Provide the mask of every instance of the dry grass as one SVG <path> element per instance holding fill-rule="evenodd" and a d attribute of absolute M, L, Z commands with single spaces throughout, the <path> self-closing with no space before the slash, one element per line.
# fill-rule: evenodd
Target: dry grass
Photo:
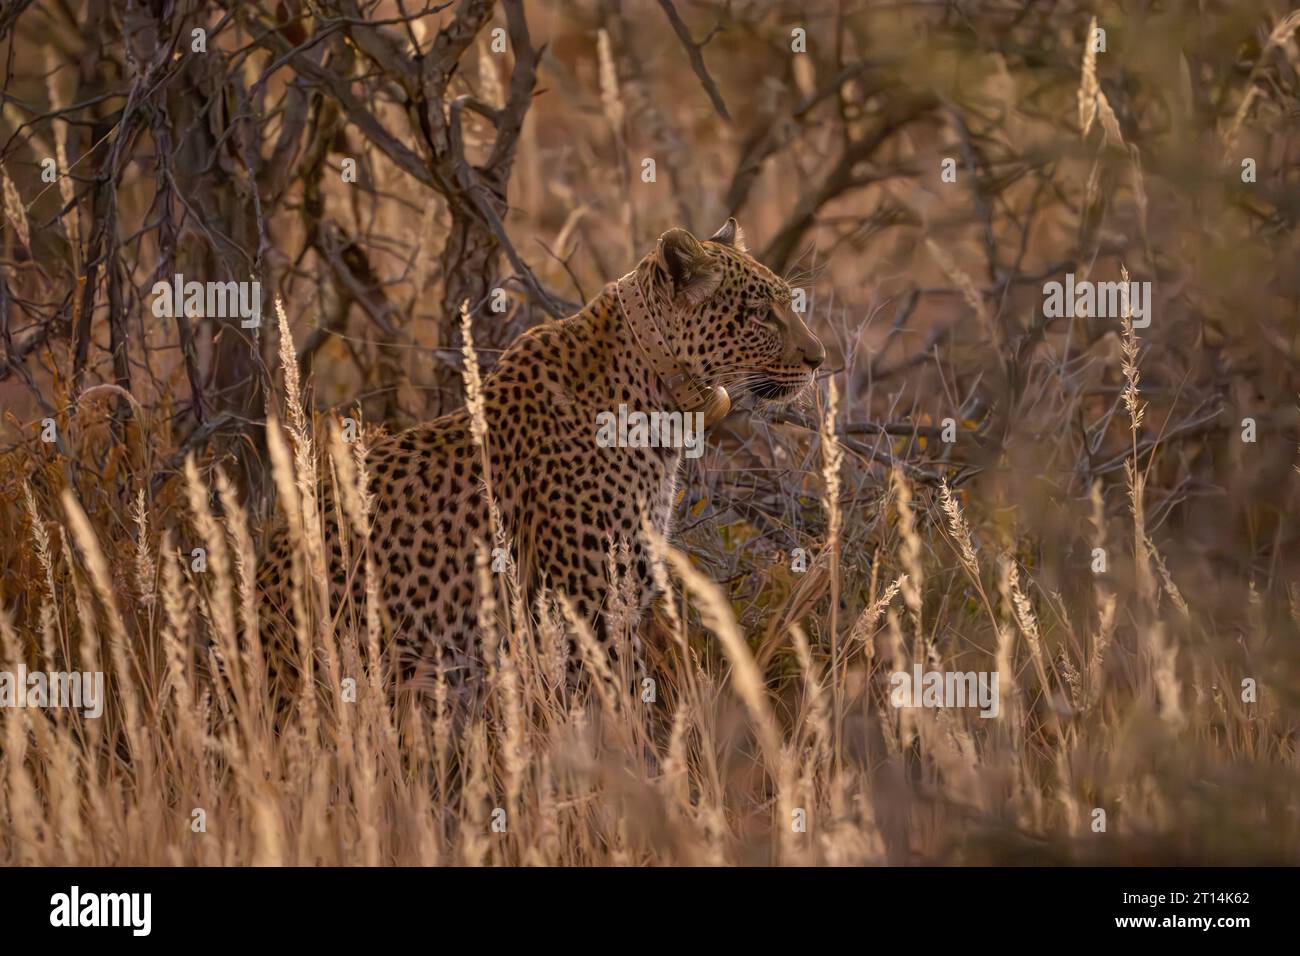
<path fill-rule="evenodd" d="M 546 656 L 559 637 L 552 619 L 499 611 L 486 548 L 479 554 L 481 623 L 489 637 L 482 699 L 463 705 L 440 689 L 418 704 L 390 699 L 365 644 L 378 647 L 377 622 L 344 609 L 331 618 L 316 586 L 297 592 L 315 631 L 299 634 L 305 660 L 314 649 L 320 696 L 306 694 L 285 733 L 272 732 L 251 594 L 252 540 L 229 482 L 216 473 L 220 518 L 209 508 L 210 492 L 191 462 L 185 470 L 189 515 L 159 535 L 139 497 L 122 534 L 95 527 L 71 490 L 55 511 L 24 490 L 30 547 L 42 572 L 29 589 L 40 625 L 18 634 L 8 613 L 0 616 L 6 667 L 105 669 L 113 689 L 108 713 L 98 722 L 67 710 L 6 712 L 0 859 L 17 864 L 663 864 L 1295 859 L 1293 713 L 1266 669 L 1227 647 L 1262 648 L 1267 592 L 1252 595 L 1247 616 L 1260 628 L 1221 633 L 1176 596 L 1145 529 L 1142 469 L 1128 468 L 1131 554 L 1110 556 L 1135 570 L 1049 591 L 1033 579 L 1015 530 L 970 518 L 945 484 L 933 500 L 895 471 L 889 527 L 871 562 L 872 598 L 837 641 L 793 624 L 756 648 L 738 623 L 732 600 L 680 551 L 650 533 L 657 578 L 668 590 L 654 693 L 610 667 L 587 629 L 568 614 L 592 676 L 583 689 L 569 689 Z M 997 670 L 1003 677 L 1002 716 L 987 722 L 970 710 L 897 710 L 889 705 L 885 676 L 915 660 L 927 668 Z M 291 449 L 273 442 L 276 481 L 294 517 L 301 568 L 321 559 L 308 503 L 318 463 L 304 453 L 310 427 L 288 380 Z M 355 450 L 334 439 L 328 461 L 353 514 L 348 547 L 360 549 L 366 512 Z M 1136 336 L 1125 320 L 1126 400 L 1136 430 L 1141 415 Z M 826 499 L 829 571 L 860 586 L 838 555 L 839 505 Z M 182 537 L 206 543 L 207 571 L 192 573 Z M 842 452 L 825 453 L 824 488 L 836 491 Z M 1240 702 L 1243 675 L 1262 683 L 1260 704 Z M 1100 542 L 1123 532 L 1095 514 Z M 986 593 L 984 576 L 997 570 L 1001 598 Z M 1106 832 L 1092 831 L 1095 807 L 1106 811 Z M 53 541 L 74 543 L 55 562 Z"/>
<path fill-rule="evenodd" d="M 524 608 L 527 553 L 491 572 L 499 531 L 475 555 L 486 660 L 478 699 L 461 701 L 436 672 L 420 696 L 389 697 L 376 575 L 366 551 L 368 450 L 387 429 L 429 417 L 450 377 L 462 379 L 484 459 L 491 437 L 473 407 L 501 340 L 543 319 L 528 292 L 507 281 L 508 312 L 443 313 L 443 243 L 456 232 L 449 207 L 324 97 L 281 194 L 263 192 L 270 252 L 263 258 L 251 223 L 203 222 L 166 241 L 155 232 L 161 171 L 184 172 L 179 124 L 156 169 L 147 124 L 123 139 L 114 205 L 129 391 L 112 364 L 104 272 L 83 299 L 100 225 L 88 187 L 112 138 L 71 105 L 100 98 L 78 88 L 78 32 L 57 49 L 18 36 L 2 173 L 6 329 L 23 358 L 0 378 L 0 669 L 104 671 L 108 705 L 98 720 L 64 709 L 0 708 L 0 864 L 787 864 L 1300 862 L 1300 503 L 1294 99 L 1299 21 L 1277 5 L 1161 6 L 858 4 L 733 3 L 713 36 L 715 4 L 678 4 L 734 119 L 722 123 L 656 3 L 633 3 L 635 31 L 600 4 L 527 4 L 535 44 L 548 43 L 501 215 L 515 248 L 551 292 L 588 298 L 675 224 L 707 234 L 735 209 L 755 250 L 810 293 L 808 319 L 831 355 L 814 395 L 789 410 L 737 409 L 684 472 L 673 540 L 648 537 L 661 601 L 639 634 L 651 685 L 607 658 L 564 600 L 548 594 Z M 199 425 L 176 323 L 150 319 L 148 293 L 160 261 L 203 279 L 231 278 L 201 263 L 242 250 L 263 263 L 268 321 L 247 352 L 283 369 L 268 415 L 232 407 L 224 430 L 183 451 Z M 277 733 L 258 630 L 254 566 L 274 511 L 287 520 L 292 545 L 293 655 L 315 675 Z M 1155 286 L 1154 319 L 1043 316 L 1043 281 L 1128 276 Z M 889 675 L 913 669 L 997 673 L 1001 710 L 893 708 Z M 414 138 L 382 72 L 339 35 L 329 63 L 355 72 L 341 85 L 405 146 Z M 340 501 L 345 553 L 361 556 L 368 605 L 328 608 L 321 507 Z M 254 126 L 218 130 L 222 143 L 250 142 L 270 179 L 295 73 L 270 70 Z M 510 58 L 493 54 L 480 32 L 449 91 L 496 107 L 509 96 Z M 213 39 L 212 58 L 255 81 L 277 56 L 253 45 L 255 23 Z M 242 211 L 245 173 L 233 150 L 188 185 Z M 198 325 L 200 374 L 229 368 L 237 327 Z M 368 262 L 344 279 L 310 237 L 333 230 Z M 45 321 L 76 325 L 85 299 L 92 336 L 82 370 L 66 332 L 40 340 Z M 461 114 L 471 162 L 490 156 L 494 134 L 481 112 Z M 581 688 L 564 679 L 569 636 L 587 663 Z M 810 54 L 783 59 L 793 24 L 807 24 Z M 426 47 L 454 10 L 411 23 Z M 1108 28 L 1107 52 L 1088 52 L 1089 20 Z M 367 419 L 356 442 L 344 442 L 337 415 Z M 40 182 L 40 157 L 78 174 Z M 342 181 L 341 158 L 357 158 L 362 182 Z M 658 160 L 658 181 L 641 181 L 642 158 Z M 45 29 L 36 3 L 23 28 Z"/>

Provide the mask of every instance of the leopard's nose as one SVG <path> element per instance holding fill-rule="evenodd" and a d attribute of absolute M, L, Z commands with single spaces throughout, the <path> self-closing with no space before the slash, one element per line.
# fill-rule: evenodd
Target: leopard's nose
<path fill-rule="evenodd" d="M 816 370 L 825 361 L 826 355 L 825 349 L 821 342 L 814 338 L 810 344 L 804 349 L 803 360 L 806 365 L 812 370 Z"/>

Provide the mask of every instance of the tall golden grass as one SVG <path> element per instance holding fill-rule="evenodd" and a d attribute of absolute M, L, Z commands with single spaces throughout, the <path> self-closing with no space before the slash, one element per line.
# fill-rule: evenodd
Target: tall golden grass
<path fill-rule="evenodd" d="M 1014 523 L 967 504 L 945 483 L 934 494 L 895 471 L 881 498 L 888 524 L 864 582 L 842 555 L 841 468 L 832 388 L 820 436 L 826 528 L 813 565 L 863 601 L 844 624 L 770 608 L 788 626 L 762 636 L 745 633 L 730 595 L 680 550 L 645 528 L 663 598 L 647 638 L 650 685 L 608 659 L 562 598 L 525 613 L 516 584 L 499 591 L 484 544 L 478 556 L 480 617 L 487 645 L 481 695 L 464 702 L 441 681 L 419 698 L 388 693 L 368 560 L 369 612 L 325 603 L 319 481 L 332 486 L 349 520 L 339 523 L 349 553 L 366 553 L 365 442 L 347 446 L 326 420 L 322 453 L 293 373 L 285 376 L 286 429 L 269 427 L 275 481 L 293 536 L 299 660 L 316 678 L 277 733 L 256 622 L 254 535 L 230 482 L 215 470 L 211 488 L 192 459 L 184 467 L 185 511 L 163 524 L 137 495 L 128 521 L 90 513 L 70 487 L 50 501 L 21 486 L 29 548 L 39 575 L 8 588 L 0 619 L 4 668 L 105 670 L 110 706 L 98 721 L 70 709 L 3 711 L 0 861 L 24 864 L 777 864 L 1055 861 L 1296 860 L 1294 711 L 1247 655 L 1223 654 L 1229 640 L 1249 649 L 1268 637 L 1261 631 L 1224 635 L 1189 613 L 1147 532 L 1142 467 L 1129 462 L 1127 553 L 1095 490 L 1087 503 L 1094 542 L 1131 573 L 1100 575 L 1058 592 L 1036 583 Z M 908 710 L 890 706 L 887 675 L 916 661 L 926 669 L 995 670 L 1001 678 L 1001 716 L 984 721 L 971 709 Z M 1135 434 L 1142 417 L 1138 340 L 1129 314 L 1124 321 L 1125 402 Z M 564 628 L 576 636 L 589 679 L 574 688 L 563 676 Z M 467 389 L 473 407 L 479 386 L 472 340 L 465 341 Z M 1242 702 L 1241 680 L 1252 675 L 1261 685 L 1257 704 Z M 188 543 L 206 547 L 207 571 L 192 571 Z M 20 596 L 24 626 L 4 607 Z"/>

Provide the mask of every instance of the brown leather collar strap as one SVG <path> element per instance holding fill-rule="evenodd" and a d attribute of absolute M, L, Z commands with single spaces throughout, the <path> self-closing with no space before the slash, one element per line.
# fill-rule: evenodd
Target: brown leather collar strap
<path fill-rule="evenodd" d="M 691 412 L 703 411 L 710 402 L 710 391 L 700 385 L 685 367 L 680 363 L 671 349 L 643 294 L 636 272 L 632 271 L 622 277 L 617 284 L 617 295 L 637 345 L 664 386 L 668 398 L 676 410 Z"/>

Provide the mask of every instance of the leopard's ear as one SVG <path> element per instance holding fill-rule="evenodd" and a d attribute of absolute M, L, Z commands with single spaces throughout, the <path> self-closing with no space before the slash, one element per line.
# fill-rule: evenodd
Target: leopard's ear
<path fill-rule="evenodd" d="M 747 252 L 743 230 L 739 226 L 737 220 L 733 217 L 728 219 L 725 224 L 708 240 L 732 247 L 742 252 Z"/>
<path fill-rule="evenodd" d="M 659 262 L 667 272 L 673 284 L 674 297 L 683 299 L 689 306 L 696 306 L 708 299 L 716 290 L 721 280 L 721 267 L 705 249 L 696 237 L 685 229 L 673 228 L 664 233 L 659 240 L 657 250 Z"/>

